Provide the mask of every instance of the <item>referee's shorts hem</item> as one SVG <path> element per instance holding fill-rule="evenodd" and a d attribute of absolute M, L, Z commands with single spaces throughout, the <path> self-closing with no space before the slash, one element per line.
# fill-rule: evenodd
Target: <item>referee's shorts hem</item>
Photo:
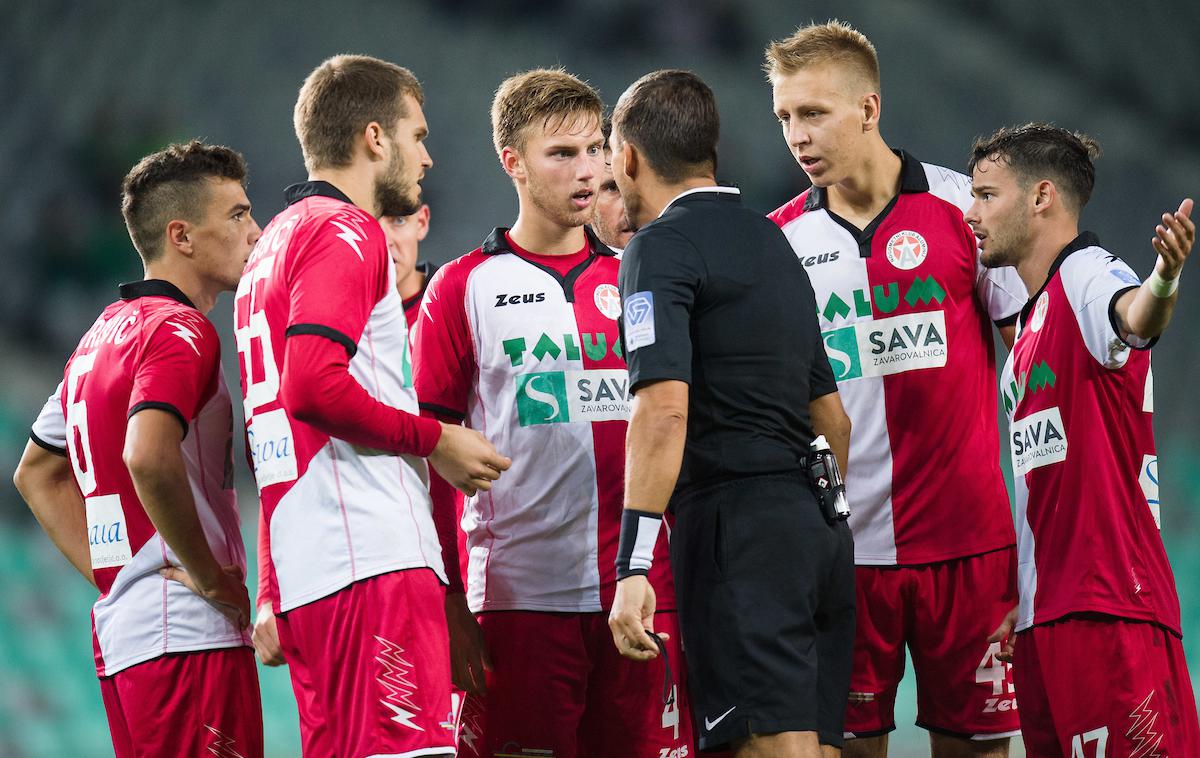
<path fill-rule="evenodd" d="M 789 732 L 817 732 L 820 744 L 840 748 L 843 744 L 843 734 L 820 731 L 812 722 L 796 719 L 774 720 L 763 720 L 750 717 L 732 723 L 728 729 L 720 731 L 715 735 L 711 734 L 699 736 L 698 746 L 701 751 L 717 751 L 731 749 L 734 742 L 756 735 L 765 736 Z"/>

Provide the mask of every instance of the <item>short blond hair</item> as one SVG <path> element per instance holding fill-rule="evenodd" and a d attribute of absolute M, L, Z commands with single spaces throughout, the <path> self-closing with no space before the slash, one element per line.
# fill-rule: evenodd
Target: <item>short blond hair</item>
<path fill-rule="evenodd" d="M 502 82 L 495 93 L 491 109 L 491 117 L 494 147 L 499 155 L 506 146 L 521 151 L 528 137 L 527 127 L 537 124 L 547 127 L 553 122 L 560 125 L 573 116 L 580 114 L 595 117 L 598 126 L 602 119 L 603 105 L 598 92 L 591 85 L 560 68 L 552 69 L 536 69 L 512 76 Z"/>
<path fill-rule="evenodd" d="M 832 63 L 852 69 L 877 94 L 880 87 L 879 63 L 875 47 L 865 35 L 844 22 L 835 19 L 825 23 L 802 26 L 786 39 L 773 41 L 765 48 L 763 69 L 772 84 L 783 76 L 790 75 L 810 66 Z"/>

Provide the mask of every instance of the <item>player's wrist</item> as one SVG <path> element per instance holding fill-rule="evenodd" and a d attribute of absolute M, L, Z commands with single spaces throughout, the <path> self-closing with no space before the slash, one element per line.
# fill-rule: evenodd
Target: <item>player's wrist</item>
<path fill-rule="evenodd" d="M 637 575 L 647 576 L 653 564 L 653 555 L 662 521 L 662 513 L 627 508 L 622 511 L 622 521 L 616 562 L 616 574 L 618 581 Z"/>
<path fill-rule="evenodd" d="M 1146 281 L 1151 294 L 1160 299 L 1165 299 L 1174 295 L 1178 288 L 1180 271 L 1169 272 L 1167 265 L 1160 256 Z M 1161 268 L 1165 273 L 1160 273 Z"/>

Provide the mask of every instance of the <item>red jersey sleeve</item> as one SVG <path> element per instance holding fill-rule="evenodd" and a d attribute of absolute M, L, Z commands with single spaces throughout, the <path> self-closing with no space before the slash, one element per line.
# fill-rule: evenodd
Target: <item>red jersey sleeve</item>
<path fill-rule="evenodd" d="M 447 421 L 460 422 L 465 418 L 469 393 L 477 373 L 475 350 L 466 311 L 467 278 L 482 254 L 477 252 L 462 257 L 439 269 L 428 285 L 414 332 L 413 355 L 413 382 L 422 411 Z"/>
<path fill-rule="evenodd" d="M 214 393 L 219 376 L 220 339 L 210 321 L 198 312 L 176 311 L 167 316 L 144 337 L 144 343 L 133 371 L 133 386 L 129 401 L 128 416 L 149 408 L 167 411 L 176 416 L 186 432 L 191 422 Z"/>
<path fill-rule="evenodd" d="M 317 334 L 342 345 L 351 356 L 356 352 L 358 343 L 372 311 L 387 291 L 390 261 L 382 231 L 376 221 L 361 210 L 347 206 L 342 210 L 323 219 L 291 261 L 288 276 L 290 299 L 286 334 Z"/>

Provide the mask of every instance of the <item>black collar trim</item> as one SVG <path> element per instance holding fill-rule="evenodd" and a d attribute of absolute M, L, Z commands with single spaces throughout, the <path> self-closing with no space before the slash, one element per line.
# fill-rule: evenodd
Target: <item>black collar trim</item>
<path fill-rule="evenodd" d="M 195 305 L 177 286 L 168 281 L 159 279 L 148 279 L 139 281 L 121 284 L 118 289 L 121 300 L 133 300 L 138 298 L 156 296 L 169 298 L 189 307 L 195 309 Z"/>
<path fill-rule="evenodd" d="M 339 200 L 345 203 L 353 205 L 353 201 L 344 193 L 335 186 L 328 182 L 320 180 L 314 180 L 290 185 L 284 191 L 286 204 L 289 206 L 309 197 L 318 196 L 327 197 Z"/>
<path fill-rule="evenodd" d="M 930 188 L 924 168 L 920 161 L 902 149 L 892 150 L 901 160 L 900 187 L 900 193 L 911 193 L 928 192 Z M 829 208 L 826 188 L 812 186 L 804 204 L 804 211 L 810 211 Z M 886 212 L 892 208 L 890 204 L 882 215 L 886 217 Z"/>
<path fill-rule="evenodd" d="M 563 291 L 567 303 L 575 303 L 574 285 L 576 281 L 599 256 L 615 257 L 615 252 L 602 243 L 589 227 L 585 225 L 584 229 L 590 252 L 583 261 L 567 272 L 565 276 L 552 268 L 523 256 L 516 256 L 521 260 L 539 269 L 558 282 Z M 481 246 L 481 252 L 486 255 L 494 255 L 507 253 L 516 254 L 507 240 L 508 227 L 496 227 Z"/>
<path fill-rule="evenodd" d="M 1089 231 L 1083 231 L 1059 253 L 1048 271 L 1046 279 L 1041 286 L 1029 299 L 1020 312 L 1019 325 L 1024 325 L 1037 299 L 1045 289 L 1062 264 L 1071 254 L 1090 247 L 1099 247 L 1101 243 L 1097 235 Z"/>

